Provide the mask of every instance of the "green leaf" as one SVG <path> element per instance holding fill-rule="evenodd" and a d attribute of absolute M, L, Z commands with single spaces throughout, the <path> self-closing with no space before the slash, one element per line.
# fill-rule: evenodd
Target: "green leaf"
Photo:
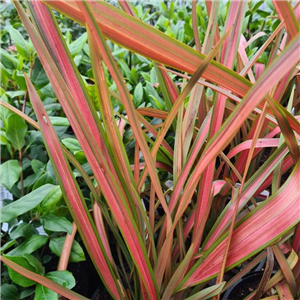
<path fill-rule="evenodd" d="M 56 215 L 52 214 L 50 214 L 41 218 L 41 222 L 44 228 L 44 229 L 49 230 L 55 232 L 66 232 L 70 234 L 72 233 L 72 223 L 69 221 L 64 217 L 60 217 Z"/>
<path fill-rule="evenodd" d="M 36 159 L 33 159 L 31 162 L 31 166 L 34 172 L 35 173 L 39 173 L 44 167 L 44 163 Z"/>
<path fill-rule="evenodd" d="M 48 241 L 48 237 L 46 236 L 33 234 L 30 238 L 25 240 L 24 242 L 14 249 L 9 252 L 8 251 L 8 255 L 20 256 L 26 254 L 30 254 L 32 253 L 44 245 Z"/>
<path fill-rule="evenodd" d="M 12 79 L 16 81 L 16 82 L 19 86 L 22 91 L 25 90 L 26 90 L 26 85 L 24 75 L 23 73 L 17 70 L 14 73 L 13 71 Z"/>
<path fill-rule="evenodd" d="M 10 27 L 9 30 L 10 35 L 17 49 L 19 54 L 24 58 L 28 60 L 30 60 L 30 50 L 28 46 L 28 44 L 24 39 L 18 30 L 17 30 L 12 27 Z"/>
<path fill-rule="evenodd" d="M 18 290 L 16 286 L 11 284 L 4 283 L 1 287 L 1 299 L 4 300 L 16 300 L 20 299 L 19 296 Z"/>
<path fill-rule="evenodd" d="M 27 254 L 26 254 L 22 256 L 16 256 L 4 255 L 6 258 L 31 271 L 38 274 L 42 275 L 44 274 L 44 270 L 41 264 L 34 256 Z M 8 269 L 9 275 L 12 281 L 19 285 L 23 287 L 28 287 L 33 285 L 36 284 L 33 280 L 28 279 L 15 271 L 8 267 Z"/>
<path fill-rule="evenodd" d="M 131 73 L 129 68 L 126 62 L 122 59 L 121 58 L 118 62 L 119 66 L 120 64 L 121 71 L 124 77 L 129 80 L 130 78 L 131 80 Z"/>
<path fill-rule="evenodd" d="M 25 143 L 25 137 L 27 130 L 28 127 L 25 122 L 23 118 L 16 114 L 13 114 L 9 116 L 7 123 L 7 127 L 6 136 L 10 141 L 14 148 L 18 150 L 21 150 Z"/>
<path fill-rule="evenodd" d="M 0 64 L 1 73 L 2 77 L 4 74 L 7 78 L 11 79 L 12 72 L 8 69 L 1 63 Z"/>
<path fill-rule="evenodd" d="M 58 294 L 55 292 L 51 290 L 40 284 L 37 284 L 35 291 L 35 295 L 34 300 L 57 300 L 58 298 Z"/>
<path fill-rule="evenodd" d="M 18 274 L 23 274 L 32 281 L 41 283 L 43 285 L 49 287 L 62 296 L 66 297 L 67 299 L 82 300 L 87 300 L 89 299 L 76 293 L 52 281 L 46 277 L 42 275 L 38 274 L 23 267 L 11 260 L 6 257 L 2 256 L 0 258 L 2 262 L 3 262 L 8 266 L 20 273 Z M 24 295 L 22 292 L 22 297 L 24 297 Z"/>
<path fill-rule="evenodd" d="M 46 274 L 46 277 L 55 282 L 69 289 L 71 289 L 75 286 L 76 282 L 74 277 L 72 273 L 68 271 L 54 271 Z"/>
<path fill-rule="evenodd" d="M 186 34 L 190 37 L 193 37 L 194 36 L 193 31 L 191 27 L 188 23 L 184 23 L 184 30 Z"/>
<path fill-rule="evenodd" d="M 43 211 L 49 210 L 50 209 L 54 207 L 61 198 L 62 196 L 62 194 L 60 186 L 55 186 L 46 196 L 41 203 L 41 207 Z"/>
<path fill-rule="evenodd" d="M 17 160 L 10 160 L 2 164 L 1 165 L 1 169 L 0 178 L 1 184 L 5 186 L 9 191 L 13 186 L 19 179 L 22 169 L 22 168 Z"/>
<path fill-rule="evenodd" d="M 13 99 L 13 98 L 17 97 L 21 97 L 25 95 L 25 91 L 8 91 L 4 94 L 7 95 L 11 98 Z"/>
<path fill-rule="evenodd" d="M 9 68 L 7 69 L 15 70 L 17 67 L 18 63 L 18 59 L 17 59 L 13 56 L 3 49 L 1 47 L 0 51 L 1 57 L 1 61 L 5 67 Z"/>
<path fill-rule="evenodd" d="M 15 218 L 16 217 L 23 214 L 28 211 L 29 211 L 34 208 L 45 199 L 46 196 L 55 189 L 58 187 L 48 184 L 37 189 L 23 197 L 18 200 L 14 201 L 6 206 L 2 208 L 0 215 L 1 219 L 1 222 L 8 222 Z"/>
<path fill-rule="evenodd" d="M 34 190 L 46 184 L 53 184 L 54 182 L 53 178 L 50 173 L 51 172 L 47 172 L 41 176 L 35 184 L 34 183 L 33 190 Z"/>
<path fill-rule="evenodd" d="M 157 76 L 155 70 L 155 68 L 152 68 L 150 72 L 150 81 L 152 85 L 156 84 L 158 81 Z"/>
<path fill-rule="evenodd" d="M 20 299 L 27 299 L 27 297 L 31 296 L 33 293 L 34 295 L 35 289 L 28 289 L 24 290 L 24 291 L 20 293 Z"/>
<path fill-rule="evenodd" d="M 0 131 L 0 145 L 7 145 L 7 147 L 10 143 L 6 137 L 6 133 L 4 131 Z"/>
<path fill-rule="evenodd" d="M 133 97 L 134 104 L 136 108 L 142 103 L 143 97 L 143 87 L 141 83 L 138 83 L 138 84 L 135 88 L 134 92 Z"/>
<path fill-rule="evenodd" d="M 49 118 L 53 126 L 66 126 L 66 127 L 70 126 L 70 124 L 67 118 L 63 117 L 61 117 L 49 116 Z"/>
<path fill-rule="evenodd" d="M 13 229 L 14 230 L 10 232 L 10 238 L 12 239 L 16 239 L 22 237 L 28 238 L 32 235 L 33 229 L 33 228 L 32 224 L 26 223 L 21 223 Z"/>
<path fill-rule="evenodd" d="M 73 244 L 71 250 L 69 261 L 72 262 L 76 262 L 85 261 L 85 255 L 83 250 L 79 243 L 75 240 L 74 239 Z M 49 247 L 53 253 L 60 257 L 62 252 L 63 246 L 65 241 L 65 237 L 56 237 L 58 238 L 53 238 L 50 240 Z"/>
<path fill-rule="evenodd" d="M 48 84 L 49 82 L 48 78 L 41 63 L 39 58 L 37 57 L 36 56 L 34 63 L 34 68 L 33 68 L 31 76 L 31 80 L 37 90 L 41 89 L 42 88 Z"/>
<path fill-rule="evenodd" d="M 82 149 L 78 141 L 79 140 L 77 140 L 73 138 L 66 138 L 62 140 L 62 143 L 70 150 L 74 153 L 74 152 L 81 151 Z"/>
<path fill-rule="evenodd" d="M 69 45 L 69 49 L 71 54 L 73 58 L 80 53 L 80 52 L 83 48 L 87 41 L 87 33 L 84 33 L 76 40 Z"/>
<path fill-rule="evenodd" d="M 12 240 L 8 242 L 1 246 L 0 251 L 1 249 L 1 253 L 2 253 L 4 252 L 18 242 L 16 240 Z"/>

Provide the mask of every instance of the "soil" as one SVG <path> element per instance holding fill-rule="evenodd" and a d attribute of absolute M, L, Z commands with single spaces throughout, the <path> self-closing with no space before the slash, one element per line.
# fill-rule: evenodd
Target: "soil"
<path fill-rule="evenodd" d="M 253 276 L 247 280 L 247 278 L 243 279 L 240 283 L 236 285 L 234 289 L 230 292 L 229 296 L 225 298 L 226 297 L 221 298 L 224 300 L 242 300 L 247 296 L 251 294 L 258 286 L 260 282 L 262 274 L 255 274 L 258 276 Z"/>
<path fill-rule="evenodd" d="M 85 253 L 86 261 L 75 263 L 69 263 L 67 269 L 67 270 L 71 272 L 75 278 L 76 282 L 75 286 L 72 290 L 88 298 L 91 298 L 101 283 L 101 280 L 97 272 L 94 267 L 92 262 L 88 254 L 89 253 Z M 45 266 L 46 272 L 56 271 L 59 260 L 60 259 L 53 254 L 48 248 L 45 252 L 49 252 L 52 258 Z M 105 300 L 106 298 L 100 298 Z M 112 298 L 107 298 L 108 300 Z M 85 251 L 84 247 L 83 248 Z"/>

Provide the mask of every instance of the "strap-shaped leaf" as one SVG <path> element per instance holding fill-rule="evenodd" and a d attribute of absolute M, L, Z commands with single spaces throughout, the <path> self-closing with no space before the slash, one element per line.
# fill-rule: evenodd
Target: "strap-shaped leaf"
<path fill-rule="evenodd" d="M 7 258 L 1 255 L 0 260 L 12 269 L 14 270 L 25 277 L 39 283 L 44 286 L 69 299 L 76 300 L 89 300 L 89 299 L 74 292 L 43 276 L 28 270 L 25 268 L 11 261 Z"/>
<path fill-rule="evenodd" d="M 299 180 L 300 172 L 300 162 L 298 162 L 290 176 L 286 182 L 279 191 L 268 199 L 265 203 L 260 205 L 239 222 L 233 233 L 227 260 L 227 267 L 236 265 L 238 263 L 247 259 L 276 240 L 299 222 L 300 218 L 299 214 L 295 207 L 299 207 L 299 196 L 298 194 L 300 186 Z M 202 281 L 206 281 L 219 271 L 222 260 L 224 249 L 226 245 L 226 239 L 223 239 L 217 246 L 213 245 L 209 251 L 200 260 L 194 266 L 185 278 L 179 288 L 182 289 L 196 284 Z M 290 218 L 286 218 L 287 214 Z"/>
<path fill-rule="evenodd" d="M 89 3 L 95 16 L 96 20 L 105 36 L 120 45 L 134 52 L 150 58 L 165 65 L 193 74 L 206 57 L 188 46 L 183 44 L 113 6 L 103 1 L 98 2 L 93 1 Z M 251 83 L 242 77 L 218 63 L 213 61 L 204 72 L 203 77 L 224 87 L 242 96 L 249 90 Z M 68 16 L 83 25 L 85 24 L 85 18 L 75 2 L 67 1 L 44 1 L 46 4 Z"/>
<path fill-rule="evenodd" d="M 25 74 L 26 81 L 30 98 L 36 114 L 46 148 L 52 162 L 52 165 L 57 177 L 70 212 L 75 222 L 87 249 L 100 275 L 109 288 L 110 292 L 118 299 L 120 299 L 119 287 L 103 245 L 98 235 L 95 230 L 95 226 L 85 204 L 84 198 L 63 152 L 54 129 L 38 95 L 27 75 Z"/>

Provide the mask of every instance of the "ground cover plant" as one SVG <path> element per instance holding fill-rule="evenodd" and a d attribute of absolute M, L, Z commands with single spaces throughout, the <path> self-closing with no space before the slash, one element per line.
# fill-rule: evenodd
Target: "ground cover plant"
<path fill-rule="evenodd" d="M 299 116 L 300 2 L 183 2 L 120 2 L 112 4 L 101 1 L 26 1 L 13 3 L 21 20 L 7 24 L 1 35 L 1 113 L 2 183 L 15 199 L 2 201 L 1 220 L 9 228 L 2 232 L 1 260 L 3 264 L 2 279 L 2 295 L 6 300 L 13 295 L 14 299 L 58 299 L 59 295 L 69 299 L 87 299 L 72 290 L 76 282 L 68 267 L 68 262 L 85 260 L 85 249 L 106 289 L 114 299 L 220 299 L 220 295 L 265 258 L 265 270 L 259 287 L 244 299 L 295 299 L 300 296 L 300 213 Z M 45 252 L 46 247 L 60 259 L 56 271 L 47 272 L 43 266 L 53 257 Z M 227 271 L 239 267 L 242 271 L 228 281 Z M 279 267 L 272 273 L 275 257 Z M 20 26 L 25 28 L 22 36 L 17 30 Z"/>

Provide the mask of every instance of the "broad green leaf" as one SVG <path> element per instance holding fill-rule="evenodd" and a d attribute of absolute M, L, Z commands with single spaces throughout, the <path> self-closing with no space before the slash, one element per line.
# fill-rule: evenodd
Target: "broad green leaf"
<path fill-rule="evenodd" d="M 62 196 L 62 192 L 60 186 L 55 186 L 44 198 L 41 203 L 41 207 L 43 211 L 46 211 L 54 207 L 61 198 Z"/>
<path fill-rule="evenodd" d="M 18 264 L 18 265 L 38 274 L 43 275 L 44 271 L 42 266 L 40 262 L 33 256 L 28 254 L 26 254 L 22 256 L 15 256 L 5 255 L 5 259 L 6 258 Z M 23 287 L 27 287 L 31 286 L 35 284 L 35 282 L 21 275 L 12 269 L 8 268 L 10 279 L 11 277 L 12 281 L 19 285 Z"/>
<path fill-rule="evenodd" d="M 1 253 L 5 252 L 5 251 L 17 243 L 18 242 L 14 239 L 15 240 L 12 240 L 8 242 L 1 246 L 0 251 L 1 249 Z"/>
<path fill-rule="evenodd" d="M 1 134 L 0 141 L 1 141 L 1 145 L 5 145 L 9 146 L 10 144 L 9 140 L 6 138 L 6 133 L 3 131 L 1 131 L 0 134 Z"/>
<path fill-rule="evenodd" d="M 0 216 L 1 218 L 1 222 L 8 222 L 13 219 L 20 215 L 21 215 L 31 210 L 36 207 L 39 203 L 41 203 L 46 196 L 54 189 L 56 188 L 55 186 L 48 184 L 37 189 L 23 197 L 18 200 L 14 201 L 8 205 L 3 208 L 2 208 Z"/>
<path fill-rule="evenodd" d="M 46 236 L 34 234 L 30 238 L 26 240 L 21 244 L 20 245 L 9 252 L 6 254 L 11 255 L 18 256 L 26 254 L 30 254 L 32 253 L 41 247 L 45 245 L 48 240 L 48 237 Z"/>
<path fill-rule="evenodd" d="M 9 191 L 13 186 L 19 179 L 22 169 L 22 168 L 17 160 L 10 160 L 2 164 L 1 165 L 1 169 L 0 178 L 1 184 L 5 186 Z"/>
<path fill-rule="evenodd" d="M 15 70 L 17 67 L 18 63 L 18 59 L 17 59 L 13 56 L 10 54 L 5 50 L 1 48 L 0 51 L 1 57 L 1 61 L 5 67 L 9 68 L 7 69 Z"/>
<path fill-rule="evenodd" d="M 28 127 L 23 118 L 16 114 L 11 114 L 13 115 L 10 115 L 7 121 L 6 137 L 8 138 L 15 149 L 20 150 L 21 150 L 25 143 L 25 137 L 27 130 Z"/>
<path fill-rule="evenodd" d="M 32 235 L 33 231 L 33 225 L 28 223 L 22 223 L 18 225 L 10 232 L 10 238 L 12 239 L 16 239 L 20 237 L 23 237 L 28 238 Z"/>
<path fill-rule="evenodd" d="M 44 229 L 49 230 L 55 232 L 66 232 L 70 234 L 72 233 L 72 223 L 69 221 L 64 217 L 60 217 L 56 215 L 52 214 L 48 214 L 50 215 L 46 215 L 41 218 L 41 222 L 44 228 Z"/>
<path fill-rule="evenodd" d="M 20 33 L 19 31 L 12 27 L 10 27 L 9 30 L 10 35 L 17 49 L 19 54 L 24 58 L 28 60 L 30 60 L 30 54 L 31 56 L 30 49 L 28 46 L 28 44 Z"/>
<path fill-rule="evenodd" d="M 74 239 L 73 244 L 71 250 L 69 261 L 72 262 L 76 262 L 85 261 L 85 255 L 83 250 L 79 243 L 75 240 Z M 49 246 L 52 252 L 58 256 L 59 257 L 60 257 L 63 250 L 63 246 L 65 241 L 65 237 L 59 237 L 55 238 L 52 238 L 50 241 Z"/>
<path fill-rule="evenodd" d="M 32 288 L 30 289 L 26 289 L 20 293 L 20 299 L 25 299 L 30 296 L 34 294 L 35 290 L 36 289 Z"/>
<path fill-rule="evenodd" d="M 36 159 L 33 159 L 31 162 L 31 166 L 34 172 L 34 173 L 38 173 L 44 168 L 45 164 L 42 162 Z"/>
<path fill-rule="evenodd" d="M 1 292 L 0 290 L 1 298 L 3 300 L 19 300 L 19 293 L 17 287 L 15 285 L 11 284 L 10 284 L 5 283 L 1 285 Z"/>
<path fill-rule="evenodd" d="M 186 22 L 184 24 L 184 28 L 185 34 L 189 36 L 190 38 L 193 37 L 193 31 L 190 25 Z"/>
<path fill-rule="evenodd" d="M 10 79 L 11 79 L 12 72 L 10 72 L 12 71 L 8 69 L 1 63 L 0 62 L 1 72 L 2 77 L 3 75 Z"/>
<path fill-rule="evenodd" d="M 68 271 L 54 271 L 46 274 L 46 277 L 59 284 L 70 289 L 72 289 L 75 285 L 76 284 L 75 279 L 72 273 Z"/>
<path fill-rule="evenodd" d="M 25 95 L 25 91 L 8 91 L 4 94 L 7 95 L 11 98 L 14 99 L 16 97 L 21 97 Z"/>
<path fill-rule="evenodd" d="M 41 63 L 39 58 L 37 56 L 35 59 L 34 65 L 31 76 L 31 79 L 36 89 L 38 90 L 42 88 L 48 84 L 49 82 L 48 78 Z"/>
<path fill-rule="evenodd" d="M 22 89 L 22 91 L 26 90 L 26 85 L 24 77 L 24 74 L 21 72 L 17 70 L 16 69 L 13 73 L 12 78 L 18 85 L 21 91 Z"/>
<path fill-rule="evenodd" d="M 69 45 L 69 49 L 72 56 L 73 57 L 74 57 L 80 53 L 80 52 L 83 48 L 87 41 L 87 33 L 83 33 L 79 38 L 74 41 Z"/>
<path fill-rule="evenodd" d="M 70 124 L 67 118 L 63 117 L 61 117 L 49 116 L 49 118 L 53 126 L 61 126 L 66 127 L 70 126 Z"/>
<path fill-rule="evenodd" d="M 82 149 L 78 141 L 79 140 L 77 140 L 73 138 L 66 138 L 62 140 L 62 143 L 70 150 L 74 153 L 74 152 L 81 151 Z"/>
<path fill-rule="evenodd" d="M 34 190 L 40 187 L 45 185 L 46 184 L 53 184 L 54 182 L 54 180 L 50 173 L 51 172 L 47 172 L 41 176 L 35 183 L 32 189 L 33 190 Z"/>
<path fill-rule="evenodd" d="M 68 299 L 77 300 L 89 300 L 89 299 L 74 292 L 68 289 L 63 287 L 55 282 L 54 282 L 49 279 L 34 272 L 34 270 L 31 271 L 26 268 L 23 267 L 11 260 L 11 257 L 7 258 L 8 257 L 1 256 L 1 261 L 11 268 L 15 271 L 27 278 L 32 282 L 35 283 L 39 283 L 49 288 Z"/>
<path fill-rule="evenodd" d="M 35 291 L 35 293 L 34 300 L 58 300 L 58 294 L 55 292 L 51 290 L 40 284 L 37 284 Z"/>
<path fill-rule="evenodd" d="M 141 83 L 138 83 L 134 90 L 133 98 L 134 104 L 136 108 L 142 103 L 143 97 L 143 87 Z"/>

